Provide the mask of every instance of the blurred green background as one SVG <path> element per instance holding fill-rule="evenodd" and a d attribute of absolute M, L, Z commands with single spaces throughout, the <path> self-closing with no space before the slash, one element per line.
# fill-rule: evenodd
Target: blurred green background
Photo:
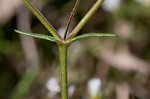
<path fill-rule="evenodd" d="M 81 40 L 74 43 L 69 47 L 68 56 L 68 84 L 69 99 L 150 99 L 150 27 L 150 0 L 106 0 L 91 19 L 77 35 L 88 33 L 98 32 L 103 33 L 115 33 L 120 37 L 116 38 L 90 38 Z M 51 35 L 46 29 L 30 11 L 26 7 L 21 0 L 0 0 L 0 99 L 60 99 L 61 97 L 60 77 L 59 56 L 58 48 L 55 43 L 17 34 L 14 31 L 15 28 L 21 31 L 45 34 Z M 36 6 L 59 32 L 62 37 L 66 27 L 69 16 L 76 0 L 31 0 Z M 97 0 L 81 0 L 79 7 L 71 24 L 69 32 L 71 31 Z"/>

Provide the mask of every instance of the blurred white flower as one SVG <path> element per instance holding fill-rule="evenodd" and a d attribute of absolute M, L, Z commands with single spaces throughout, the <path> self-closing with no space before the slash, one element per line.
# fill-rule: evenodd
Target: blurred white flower
<path fill-rule="evenodd" d="M 88 81 L 88 91 L 90 95 L 90 97 L 96 97 L 100 97 L 101 85 L 101 80 L 98 78 L 92 78 L 92 79 Z M 91 98 L 91 99 L 92 99 L 93 98 Z"/>
<path fill-rule="evenodd" d="M 66 27 L 60 27 L 58 30 L 59 35 L 63 38 L 64 36 L 64 32 L 65 34 Z"/>
<path fill-rule="evenodd" d="M 69 97 L 73 97 L 71 96 L 73 95 L 76 88 L 75 85 L 71 85 L 70 87 L 69 85 L 68 92 Z"/>
<path fill-rule="evenodd" d="M 53 97 L 55 95 L 59 92 L 61 91 L 61 89 L 58 83 L 58 79 L 54 78 L 50 78 L 46 84 L 46 86 L 49 91 L 48 95 L 49 97 Z"/>
<path fill-rule="evenodd" d="M 107 11 L 112 12 L 116 10 L 120 5 L 121 4 L 121 0 L 105 0 L 103 4 L 102 3 L 102 8 Z"/>

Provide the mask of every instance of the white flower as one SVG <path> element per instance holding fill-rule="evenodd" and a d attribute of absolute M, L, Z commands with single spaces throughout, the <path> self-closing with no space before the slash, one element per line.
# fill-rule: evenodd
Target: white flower
<path fill-rule="evenodd" d="M 102 5 L 103 9 L 107 11 L 111 12 L 115 10 L 120 6 L 121 2 L 121 0 L 105 0 L 103 4 Z"/>
<path fill-rule="evenodd" d="M 49 91 L 49 92 L 48 96 L 52 97 L 57 93 L 61 91 L 61 89 L 58 83 L 58 80 L 55 78 L 50 78 L 46 84 L 46 86 Z"/>
<path fill-rule="evenodd" d="M 68 91 L 69 98 L 70 97 L 73 95 L 76 88 L 74 85 L 70 85 L 72 86 L 69 86 Z"/>
<path fill-rule="evenodd" d="M 92 79 L 88 81 L 88 91 L 90 95 L 90 96 L 94 97 L 99 96 L 99 95 L 101 88 L 101 82 L 99 78 L 92 78 Z"/>

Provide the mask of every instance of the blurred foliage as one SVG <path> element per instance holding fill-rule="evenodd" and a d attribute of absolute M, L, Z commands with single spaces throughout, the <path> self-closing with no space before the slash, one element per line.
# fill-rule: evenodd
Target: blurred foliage
<path fill-rule="evenodd" d="M 122 1 L 118 9 L 111 12 L 105 10 L 101 7 L 88 23 L 84 27 L 79 34 L 94 32 L 108 32 L 112 33 L 114 32 L 119 35 L 119 39 L 113 39 L 109 38 L 101 39 L 95 38 L 83 40 L 79 41 L 75 43 L 69 48 L 68 59 L 69 85 L 75 85 L 76 89 L 71 99 L 81 99 L 89 96 L 88 95 L 86 85 L 89 79 L 93 77 L 101 78 L 102 82 L 102 93 L 106 92 L 103 99 L 117 99 L 115 94 L 115 87 L 122 82 L 126 82 L 130 87 L 131 91 L 130 93 L 131 99 L 150 99 L 150 75 L 141 74 L 137 71 L 126 71 L 123 69 L 119 69 L 109 62 L 105 62 L 99 54 L 103 46 L 103 45 L 112 47 L 114 43 L 114 48 L 109 50 L 115 50 L 117 54 L 118 49 L 125 50 L 124 45 L 127 46 L 130 53 L 131 54 L 149 64 L 150 62 L 150 4 L 143 4 L 136 1 L 138 0 L 122 0 Z M 7 99 L 13 91 L 16 85 L 20 80 L 27 67 L 25 66 L 26 62 L 24 56 L 23 49 L 20 42 L 20 37 L 14 31 L 17 27 L 17 17 L 14 15 L 11 20 L 8 20 L 7 23 L 0 25 L 0 99 Z M 49 92 L 46 87 L 45 84 L 50 77 L 54 77 L 59 78 L 60 71 L 59 67 L 58 56 L 58 49 L 55 44 L 50 42 L 37 39 L 34 39 L 36 43 L 40 59 L 40 71 L 38 77 L 31 88 L 29 93 L 25 99 L 60 99 L 60 93 L 58 93 L 52 98 L 48 98 L 47 92 Z M 44 0 L 44 4 L 41 8 L 42 13 L 47 17 L 56 28 L 57 30 L 65 26 L 71 10 L 75 2 L 70 0 Z M 96 0 L 81 0 L 81 3 L 72 23 L 72 28 L 79 22 L 84 15 Z M 31 18 L 31 28 L 33 32 L 44 33 L 49 33 L 33 15 Z M 22 23 L 26 20 L 22 19 Z M 123 61 L 126 62 L 127 58 Z M 137 94 L 140 92 L 142 94 Z"/>

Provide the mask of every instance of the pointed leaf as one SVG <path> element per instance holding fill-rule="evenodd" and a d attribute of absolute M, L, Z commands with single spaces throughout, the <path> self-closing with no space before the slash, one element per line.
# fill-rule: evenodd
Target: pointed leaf
<path fill-rule="evenodd" d="M 84 34 L 71 39 L 70 41 L 72 42 L 82 39 L 92 37 L 117 37 L 117 35 L 115 34 L 101 33 L 87 33 L 89 34 Z"/>
<path fill-rule="evenodd" d="M 57 41 L 54 37 L 42 34 L 34 33 L 29 33 L 23 32 L 16 30 L 14 30 L 15 32 L 26 35 L 31 36 L 37 38 L 43 39 L 54 42 L 58 42 Z"/>
<path fill-rule="evenodd" d="M 24 2 L 28 7 L 34 14 L 41 22 L 53 36 L 58 40 L 62 39 L 61 38 L 60 36 L 54 28 L 42 14 L 36 7 L 27 0 L 23 0 Z"/>

